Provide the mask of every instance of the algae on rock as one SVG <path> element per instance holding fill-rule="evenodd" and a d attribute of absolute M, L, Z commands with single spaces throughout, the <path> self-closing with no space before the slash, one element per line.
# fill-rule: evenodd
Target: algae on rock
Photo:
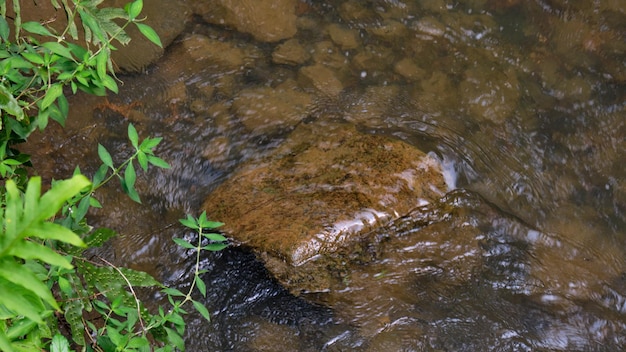
<path fill-rule="evenodd" d="M 436 159 L 401 141 L 382 136 L 361 133 L 351 124 L 316 122 L 309 124 L 301 123 L 281 146 L 268 156 L 243 167 L 215 190 L 207 200 L 204 207 L 209 215 L 226 223 L 226 231 L 236 239 L 249 246 L 264 260 L 269 270 L 292 292 L 327 290 L 329 286 L 327 263 L 317 261 L 321 255 L 333 254 L 340 248 L 351 246 L 359 235 L 411 211 L 411 209 L 438 199 L 446 189 L 440 166 Z M 302 269 L 301 276 L 293 273 Z"/>

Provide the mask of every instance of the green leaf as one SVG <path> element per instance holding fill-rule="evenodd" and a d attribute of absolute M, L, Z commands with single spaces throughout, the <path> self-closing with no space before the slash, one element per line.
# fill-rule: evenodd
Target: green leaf
<path fill-rule="evenodd" d="M 41 299 L 50 304 L 53 308 L 57 309 L 59 308 L 56 301 L 47 286 L 40 281 L 33 273 L 22 265 L 18 264 L 13 259 L 4 258 L 0 263 L 0 277 L 14 284 L 22 286 L 25 289 L 31 291 Z"/>
<path fill-rule="evenodd" d="M 125 336 L 120 333 L 117 329 L 113 329 L 109 327 L 106 332 L 112 343 L 119 348 L 124 347 L 126 338 L 125 337 Z M 113 320 L 109 319 L 109 323 Z"/>
<path fill-rule="evenodd" d="M 108 171 L 112 167 L 105 164 L 100 166 L 100 167 L 96 172 L 93 177 L 93 183 L 94 187 L 98 187 L 102 182 L 105 178 Z"/>
<path fill-rule="evenodd" d="M 224 225 L 224 223 L 215 221 L 208 221 L 206 218 L 206 212 L 203 212 L 200 217 L 199 225 L 203 228 L 208 228 L 212 229 L 220 227 Z"/>
<path fill-rule="evenodd" d="M 41 178 L 31 178 L 27 184 L 27 188 L 24 195 L 24 216 L 22 220 L 24 222 L 31 222 L 37 213 L 38 211 L 39 200 L 41 196 Z"/>
<path fill-rule="evenodd" d="M 10 179 L 6 183 L 6 199 L 4 219 L 4 241 L 0 242 L 0 246 L 15 239 L 19 235 L 18 230 L 19 221 L 22 211 L 20 193 L 17 188 L 16 182 Z"/>
<path fill-rule="evenodd" d="M 156 45 L 160 47 L 164 47 L 163 46 L 159 37 L 157 33 L 150 26 L 140 23 L 135 22 L 136 25 L 140 32 L 149 40 Z"/>
<path fill-rule="evenodd" d="M 134 187 L 136 180 L 136 174 L 134 166 L 134 165 L 131 161 L 126 168 L 124 173 L 125 183 L 129 190 L 134 188 Z"/>
<path fill-rule="evenodd" d="M 210 315 L 206 307 L 201 303 L 197 301 L 193 300 L 192 301 L 193 305 L 198 312 L 208 321 L 210 322 Z"/>
<path fill-rule="evenodd" d="M 62 277 L 58 277 L 57 282 L 61 291 L 65 294 L 69 296 L 73 294 L 73 288 L 70 283 L 66 278 L 61 276 Z"/>
<path fill-rule="evenodd" d="M 83 317 L 83 311 L 85 307 L 83 301 L 84 300 L 77 299 L 73 300 L 67 300 L 64 305 L 64 315 L 65 319 L 70 326 L 71 330 L 71 334 L 73 339 L 75 343 L 81 346 L 85 346 L 84 330 Z"/>
<path fill-rule="evenodd" d="M 200 249 L 211 251 L 219 251 L 224 249 L 228 247 L 228 244 L 210 244 L 208 245 L 203 247 Z"/>
<path fill-rule="evenodd" d="M 7 42 L 8 41 L 8 37 L 10 33 L 10 29 L 8 24 L 4 16 L 0 16 L 0 37 L 3 41 Z"/>
<path fill-rule="evenodd" d="M 50 347 L 50 352 L 70 352 L 70 346 L 68 340 L 62 335 L 58 333 L 53 337 Z"/>
<path fill-rule="evenodd" d="M 124 9 L 115 7 L 109 7 L 103 8 L 98 10 L 97 16 L 98 20 L 102 22 L 110 22 L 114 19 L 121 19 L 128 20 L 128 14 Z M 99 4 L 103 0 L 97 0 Z"/>
<path fill-rule="evenodd" d="M 143 151 L 139 150 L 137 152 L 137 159 L 140 166 L 144 171 L 145 172 L 147 171 L 148 167 L 148 160 L 146 155 Z"/>
<path fill-rule="evenodd" d="M 52 84 L 46 92 L 41 104 L 41 109 L 43 110 L 47 108 L 62 94 L 62 84 L 60 83 L 54 83 L 56 84 Z"/>
<path fill-rule="evenodd" d="M 126 346 L 127 349 L 135 348 L 139 349 L 143 348 L 149 351 L 149 347 L 150 345 L 148 339 L 145 337 L 132 337 Z"/>
<path fill-rule="evenodd" d="M 181 336 L 174 330 L 170 328 L 166 327 L 164 327 L 167 333 L 168 338 L 171 343 L 180 350 L 184 350 L 184 342 Z"/>
<path fill-rule="evenodd" d="M 203 234 L 206 238 L 213 241 L 217 241 L 222 242 L 227 241 L 227 238 L 222 235 L 214 233 L 210 233 L 206 234 Z"/>
<path fill-rule="evenodd" d="M 0 349 L 1 351 L 10 352 L 14 352 L 15 350 L 13 348 L 11 343 L 5 334 L 3 330 L 0 330 Z"/>
<path fill-rule="evenodd" d="M 22 24 L 22 29 L 23 29 L 31 33 L 46 36 L 54 37 L 54 36 L 48 29 L 44 27 L 41 23 L 33 21 L 29 21 Z"/>
<path fill-rule="evenodd" d="M 76 58 L 81 59 L 85 57 L 88 53 L 87 49 L 79 45 L 72 43 L 67 43 L 67 46 L 70 51 Z"/>
<path fill-rule="evenodd" d="M 11 327 L 8 330 L 6 336 L 10 339 L 14 341 L 32 333 L 38 334 L 37 333 L 43 330 L 48 330 L 47 327 L 42 326 L 31 320 L 26 318 L 20 318 L 16 319 L 13 319 Z M 42 312 L 41 316 L 45 319 L 47 317 L 51 315 L 51 311 L 47 310 Z"/>
<path fill-rule="evenodd" d="M 39 129 L 41 131 L 42 131 L 47 127 L 50 115 L 50 110 L 54 109 L 54 105 L 53 103 L 52 108 L 53 109 L 39 110 L 39 111 L 35 119 L 35 123 Z"/>
<path fill-rule="evenodd" d="M 57 224 L 50 222 L 43 222 L 36 224 L 32 224 L 24 230 L 27 237 L 37 237 L 45 240 L 47 239 L 61 241 L 79 247 L 84 247 L 85 245 L 78 235 L 77 235 L 69 229 Z"/>
<path fill-rule="evenodd" d="M 72 20 L 68 25 L 68 32 L 72 38 L 72 39 L 77 40 L 78 38 L 78 32 L 76 24 L 74 20 Z M 67 18 L 72 19 L 74 18 L 73 7 L 69 6 L 67 6 L 66 0 L 63 0 L 64 5 L 66 5 L 62 7 L 65 9 Z M 77 56 L 78 58 L 83 57 L 81 56 Z"/>
<path fill-rule="evenodd" d="M 36 219 L 48 219 L 57 213 L 65 202 L 91 184 L 85 176 L 81 175 L 76 175 L 71 178 L 63 181 L 56 182 L 52 188 L 41 197 L 39 204 L 39 215 Z"/>
<path fill-rule="evenodd" d="M 95 198 L 94 197 L 90 197 L 90 206 L 94 208 L 102 208 L 102 204 Z"/>
<path fill-rule="evenodd" d="M 180 238 L 173 238 L 173 241 L 179 246 L 183 248 L 190 249 L 195 249 L 196 247 L 190 243 Z"/>
<path fill-rule="evenodd" d="M 179 222 L 186 227 L 196 230 L 199 226 L 197 220 L 190 215 L 188 213 L 186 219 L 180 219 Z"/>
<path fill-rule="evenodd" d="M 76 222 L 79 222 L 84 218 L 88 211 L 91 203 L 91 196 L 88 195 L 83 198 L 79 203 L 77 207 L 73 210 L 72 216 Z"/>
<path fill-rule="evenodd" d="M 18 102 L 13 95 L 8 89 L 7 87 L 0 83 L 0 110 L 4 110 L 10 115 L 15 116 L 17 120 L 22 120 L 24 117 L 24 113 Z"/>
<path fill-rule="evenodd" d="M 107 166 L 112 169 L 114 169 L 112 158 L 110 154 L 106 149 L 105 147 L 100 144 L 98 144 L 98 154 L 102 162 Z"/>
<path fill-rule="evenodd" d="M 66 98 L 63 94 L 61 94 L 58 99 L 57 101 L 59 109 L 63 117 L 63 121 L 56 121 L 58 122 L 64 127 L 65 118 L 67 117 L 69 110 L 69 104 Z"/>
<path fill-rule="evenodd" d="M 183 297 L 187 295 L 183 293 L 177 289 L 173 288 L 166 288 L 161 291 L 168 295 L 174 296 L 178 296 Z"/>
<path fill-rule="evenodd" d="M 96 309 L 100 309 L 101 311 L 105 313 L 110 311 L 111 310 L 109 306 L 104 302 L 100 300 L 95 300 L 91 303 L 93 303 Z"/>
<path fill-rule="evenodd" d="M 147 138 L 143 140 L 140 146 L 140 149 L 148 154 L 152 152 L 152 148 L 153 149 L 161 142 L 162 138 L 163 137 L 158 137 L 154 138 Z"/>
<path fill-rule="evenodd" d="M 16 243 L 8 249 L 8 254 L 24 259 L 37 259 L 49 264 L 72 270 L 73 267 L 69 261 L 64 257 L 53 251 L 47 247 L 38 244 L 30 241 L 21 241 Z"/>
<path fill-rule="evenodd" d="M 142 271 L 134 270 L 126 268 L 118 268 L 124 275 L 130 284 L 135 287 L 151 287 L 158 286 L 158 287 L 162 286 L 160 282 L 157 281 L 154 277 L 147 273 Z"/>
<path fill-rule="evenodd" d="M 57 42 L 46 42 L 41 45 L 51 51 L 53 53 L 71 60 L 75 60 L 74 59 L 70 50 L 70 49 Z"/>
<path fill-rule="evenodd" d="M 196 284 L 198 289 L 203 296 L 206 297 L 206 286 L 204 282 L 199 276 L 195 276 Z"/>
<path fill-rule="evenodd" d="M 19 287 L 17 287 L 2 279 L 0 279 L 0 304 L 17 314 L 22 315 L 33 321 L 40 323 L 44 323 L 40 315 L 43 306 L 35 303 L 27 299 L 28 295 L 24 290 Z"/>
<path fill-rule="evenodd" d="M 109 58 L 109 54 L 107 50 L 102 50 L 96 57 L 96 65 L 97 73 L 98 77 L 102 80 L 104 80 L 107 75 L 107 63 Z"/>
<path fill-rule="evenodd" d="M 116 81 L 108 75 L 105 75 L 102 79 L 102 83 L 104 87 L 108 88 L 110 90 L 115 93 L 118 93 L 118 87 Z"/>
<path fill-rule="evenodd" d="M 26 59 L 30 61 L 35 64 L 40 65 L 44 65 L 44 61 L 45 63 L 43 56 L 33 52 L 24 52 L 20 54 Z"/>
<path fill-rule="evenodd" d="M 79 8 L 78 11 L 84 27 L 86 33 L 85 34 L 86 39 L 88 42 L 92 42 L 91 34 L 95 35 L 98 41 L 92 41 L 95 43 L 106 43 L 107 41 L 105 37 L 105 34 L 95 18 L 87 11 L 83 9 Z"/>
<path fill-rule="evenodd" d="M 129 188 L 125 186 L 125 182 L 123 182 L 123 186 L 127 195 L 132 200 L 140 204 L 141 204 L 141 200 L 135 188 L 134 187 L 130 188 Z"/>
<path fill-rule="evenodd" d="M 157 167 L 165 169 L 169 169 L 171 167 L 170 166 L 167 162 L 160 158 L 153 155 L 147 155 L 148 162 L 153 165 Z"/>
<path fill-rule="evenodd" d="M 22 165 L 23 163 L 23 162 L 13 159 L 6 159 L 2 161 L 3 164 L 13 166 Z"/>
<path fill-rule="evenodd" d="M 129 5 L 127 9 L 126 10 L 130 19 L 130 20 L 134 20 L 141 13 L 143 6 L 143 1 L 141 0 L 136 0 L 129 4 Z"/>
<path fill-rule="evenodd" d="M 49 117 L 60 124 L 62 128 L 65 127 L 65 121 L 67 118 L 67 110 L 63 112 L 63 107 L 64 103 L 63 101 L 67 102 L 64 95 L 62 93 L 57 100 L 57 104 L 52 104 L 47 110 L 43 111 L 51 116 Z"/>
<path fill-rule="evenodd" d="M 131 122 L 128 126 L 128 137 L 131 142 L 132 146 L 136 149 L 138 149 L 138 141 L 139 139 L 137 131 Z"/>
<path fill-rule="evenodd" d="M 89 235 L 84 240 L 88 248 L 99 247 L 103 245 L 107 241 L 112 238 L 118 234 L 114 230 L 106 228 L 99 228 Z"/>
<path fill-rule="evenodd" d="M 33 65 L 21 56 L 12 56 L 2 61 L 3 72 L 7 72 L 7 77 L 12 77 L 8 74 L 12 73 L 16 73 L 16 72 L 8 69 L 29 69 L 33 67 Z M 25 81 L 21 83 L 27 83 L 26 81 L 30 79 L 30 77 L 25 77 L 20 75 L 13 78 L 12 81 L 18 83 L 23 80 Z M 16 77 L 22 78 L 17 80 Z"/>

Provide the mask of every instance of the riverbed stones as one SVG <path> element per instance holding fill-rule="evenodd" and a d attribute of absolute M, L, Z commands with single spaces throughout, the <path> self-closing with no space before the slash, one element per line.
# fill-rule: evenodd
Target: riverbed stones
<path fill-rule="evenodd" d="M 297 33 L 296 20 L 296 0 L 210 0 L 208 1 L 198 2 L 195 6 L 196 12 L 202 15 L 203 19 L 210 23 L 227 27 L 233 28 L 242 33 L 247 33 L 253 36 L 257 40 L 264 42 L 275 42 L 293 37 Z"/>
<path fill-rule="evenodd" d="M 126 31 L 132 39 L 129 45 L 116 45 L 117 50 L 112 51 L 111 57 L 120 70 L 126 72 L 139 72 L 144 69 L 149 65 L 157 61 L 164 53 L 164 48 L 168 47 L 183 31 L 186 23 L 192 12 L 182 0 L 153 0 L 148 3 L 150 4 L 143 7 L 140 17 L 145 18 L 144 24 L 151 26 L 156 32 L 161 40 L 163 47 L 157 46 L 144 37 L 134 25 L 126 26 Z M 116 7 L 122 8 L 129 2 L 126 0 L 108 0 Z"/>
<path fill-rule="evenodd" d="M 426 71 L 417 66 L 410 58 L 403 58 L 395 63 L 394 68 L 394 72 L 400 75 L 409 80 L 418 81 L 426 76 Z"/>
<path fill-rule="evenodd" d="M 520 96 L 518 80 L 515 73 L 511 71 L 504 71 L 496 70 L 483 66 L 467 69 L 464 74 L 466 78 L 459 85 L 459 91 L 473 116 L 478 121 L 483 121 L 485 120 L 500 124 L 504 122 L 513 112 L 517 107 Z"/>
<path fill-rule="evenodd" d="M 306 50 L 298 41 L 297 39 L 290 39 L 283 43 L 278 46 L 277 47 L 272 54 L 272 62 L 279 64 L 294 65 L 299 65 L 304 63 L 310 58 L 310 54 Z"/>
<path fill-rule="evenodd" d="M 232 108 L 248 131 L 258 134 L 266 134 L 274 132 L 280 129 L 289 128 L 294 126 L 307 116 L 308 111 L 312 103 L 312 99 L 309 94 L 293 89 L 290 86 L 273 88 L 265 87 L 248 89 L 240 91 L 233 101 Z"/>
<path fill-rule="evenodd" d="M 299 81 L 302 86 L 306 88 L 313 88 L 323 95 L 333 98 L 337 97 L 344 88 L 342 82 L 337 77 L 334 71 L 320 64 L 314 64 L 316 65 L 307 66 L 300 69 L 299 74 Z"/>
<path fill-rule="evenodd" d="M 388 122 L 382 117 L 389 116 L 389 112 L 397 102 L 396 100 L 400 93 L 400 87 L 396 85 L 386 85 L 384 86 L 374 86 L 368 87 L 364 93 L 351 104 L 350 108 L 346 111 L 345 118 L 349 121 L 359 125 L 365 126 L 369 128 L 384 128 L 389 127 Z"/>
<path fill-rule="evenodd" d="M 195 61 L 202 61 L 211 64 L 216 65 L 216 69 L 227 72 L 242 69 L 245 63 L 244 59 L 245 57 L 243 50 L 235 46 L 231 43 L 224 42 L 201 35 L 192 35 L 185 38 L 182 42 L 185 54 Z"/>
<path fill-rule="evenodd" d="M 343 50 L 350 50 L 355 49 L 359 46 L 358 35 L 358 31 L 354 30 L 341 26 L 337 24 L 329 24 L 327 28 L 328 33 L 332 41 L 336 44 Z"/>
<path fill-rule="evenodd" d="M 270 272 L 293 293 L 325 291 L 333 285 L 333 275 L 326 260 L 320 260 L 338 253 L 339 248 L 349 248 L 356 243 L 359 236 L 404 214 L 416 207 L 439 198 L 446 189 L 440 166 L 436 159 L 403 142 L 382 136 L 360 133 L 351 124 L 317 122 L 309 124 L 300 124 L 283 144 L 267 157 L 244 166 L 221 185 L 208 197 L 204 207 L 210 217 L 226 223 L 224 230 L 238 241 L 252 248 L 265 263 Z"/>

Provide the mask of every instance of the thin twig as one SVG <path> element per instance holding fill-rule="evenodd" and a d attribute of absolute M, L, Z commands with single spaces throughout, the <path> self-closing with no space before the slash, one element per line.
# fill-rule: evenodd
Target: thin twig
<path fill-rule="evenodd" d="M 132 285 L 122 271 L 114 265 L 105 259 L 99 256 L 98 257 L 99 259 L 117 271 L 123 278 L 126 282 L 136 302 L 138 315 L 138 319 L 140 323 L 142 329 L 142 333 L 146 331 L 141 314 L 141 309 L 140 300 L 138 299 L 136 294 L 132 286 Z"/>

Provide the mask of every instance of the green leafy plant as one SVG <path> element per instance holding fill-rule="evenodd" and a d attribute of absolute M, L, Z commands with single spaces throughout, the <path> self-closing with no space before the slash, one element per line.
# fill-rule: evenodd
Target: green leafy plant
<path fill-rule="evenodd" d="M 97 8 L 103 0 L 50 0 L 54 7 L 65 12 L 67 16 L 67 25 L 60 29 L 34 21 L 22 22 L 20 1 L 13 0 L 13 37 L 7 15 L 7 6 L 4 0 L 0 4 L 0 110 L 0 176 L 5 177 L 20 176 L 18 186 L 24 186 L 26 173 L 23 168 L 30 159 L 12 147 L 23 142 L 36 128 L 45 129 L 50 119 L 64 125 L 69 109 L 65 87 L 70 87 L 73 94 L 80 90 L 90 94 L 105 95 L 108 90 L 117 93 L 118 89 L 110 56 L 115 47 L 114 41 L 124 45 L 129 43 L 130 39 L 125 30 L 128 25 L 134 24 L 144 36 L 157 45 L 161 46 L 160 39 L 154 30 L 143 23 L 139 16 L 143 7 L 143 0 L 136 0 L 121 8 Z M 75 44 L 82 40 L 86 46 Z M 77 28 L 82 27 L 82 35 Z"/>
<path fill-rule="evenodd" d="M 167 168 L 167 163 L 153 154 L 161 139 L 147 138 L 140 142 L 134 126 L 129 125 L 128 134 L 136 153 L 116 167 L 108 153 L 101 152 L 102 166 L 91 181 L 77 172 L 71 179 L 55 182 L 49 191 L 40 196 L 41 180 L 37 177 L 31 177 L 23 194 L 11 179 L 7 181 L 4 206 L 0 208 L 0 218 L 3 222 L 3 234 L 0 238 L 0 343 L 2 351 L 34 350 L 44 348 L 49 340 L 51 350 L 69 351 L 68 346 L 81 346 L 97 351 L 149 351 L 156 347 L 156 351 L 184 350 L 184 306 L 188 301 L 206 320 L 210 319 L 208 310 L 191 296 L 195 288 L 206 297 L 206 285 L 200 277 L 200 253 L 205 250 L 216 251 L 227 247 L 226 238 L 221 234 L 205 231 L 221 227 L 222 223 L 207 220 L 205 212 L 196 218 L 189 215 L 180 223 L 197 232 L 198 240 L 196 245 L 175 237 L 175 242 L 182 247 L 196 251 L 194 277 L 189 291 L 185 293 L 173 288 L 166 288 L 146 273 L 117 267 L 103 258 L 87 260 L 85 251 L 102 245 L 117 234 L 112 230 L 104 228 L 92 230 L 84 218 L 91 206 L 101 206 L 95 197 L 96 190 L 117 176 L 122 182 L 122 188 L 131 196 L 134 182 L 129 180 L 128 169 L 137 162 L 146 171 L 139 155 L 144 155 L 148 164 Z M 137 287 L 159 287 L 172 305 L 167 312 L 161 306 L 156 313 L 150 313 L 136 294 Z M 64 335 L 60 332 L 62 326 L 67 326 L 70 332 Z"/>
<path fill-rule="evenodd" d="M 190 215 L 185 219 L 179 220 L 184 226 L 197 232 L 197 242 L 195 245 L 182 238 L 173 238 L 174 242 L 182 248 L 190 249 L 196 251 L 194 277 L 191 286 L 186 294 L 174 289 L 165 289 L 164 292 L 172 296 L 185 297 L 182 301 L 177 300 L 171 302 L 174 307 L 181 307 L 187 302 L 191 302 L 198 312 L 210 322 L 210 315 L 206 308 L 199 302 L 192 299 L 191 295 L 195 286 L 204 298 L 206 295 L 206 285 L 199 275 L 206 272 L 200 269 L 200 257 L 202 251 L 218 251 L 228 247 L 226 243 L 227 239 L 222 235 L 211 231 L 224 225 L 223 223 L 208 220 L 205 211 L 199 217 L 195 218 Z M 202 243 L 207 240 L 210 243 Z M 209 229 L 209 233 L 204 231 Z"/>
<path fill-rule="evenodd" d="M 47 265 L 67 269 L 74 268 L 70 260 L 45 245 L 47 240 L 66 242 L 83 248 L 84 242 L 76 234 L 64 227 L 49 221 L 60 209 L 66 201 L 89 185 L 89 181 L 81 175 L 57 183 L 41 197 L 41 179 L 35 176 L 29 180 L 26 192 L 22 195 L 13 181 L 9 179 L 6 184 L 7 191 L 0 215 L 2 219 L 2 237 L 0 237 L 0 306 L 3 310 L 0 333 L 0 348 L 5 351 L 13 351 L 11 340 L 20 336 L 25 331 L 38 325 L 42 325 L 55 309 L 57 312 L 60 308 L 49 289 L 30 267 L 35 264 L 40 267 Z"/>
<path fill-rule="evenodd" d="M 102 164 L 90 182 L 77 167 L 71 179 L 53 182 L 49 190 L 41 195 L 42 186 L 40 177 L 28 177 L 30 157 L 14 147 L 24 142 L 36 128 L 43 130 L 51 119 L 63 125 L 68 115 L 69 107 L 65 94 L 81 91 L 102 96 L 108 91 L 117 92 L 117 84 L 110 55 L 115 41 L 125 46 L 130 40 L 124 29 L 133 23 L 144 36 L 157 45 L 161 45 L 158 35 L 139 17 L 143 7 L 143 0 L 132 1 L 123 8 L 99 8 L 100 0 L 50 0 L 52 5 L 66 14 L 67 25 L 60 29 L 38 22 L 22 22 L 20 0 L 12 1 L 13 18 L 7 18 L 7 2 L 0 0 L 0 149 L 0 212 L 2 231 L 0 238 L 0 351 L 25 351 L 46 350 L 67 352 L 73 348 L 85 351 L 161 351 L 184 350 L 184 306 L 188 301 L 208 320 L 210 315 L 201 303 L 191 298 L 194 287 L 206 296 L 206 285 L 200 278 L 199 258 L 201 250 L 218 250 L 226 246 L 225 238 L 217 233 L 203 233 L 222 224 L 208 221 L 204 213 L 198 218 L 188 217 L 181 223 L 198 232 L 198 244 L 194 246 L 183 240 L 175 240 L 179 245 L 196 250 L 196 267 L 192 284 L 188 293 L 165 287 L 146 273 L 118 267 L 101 257 L 87 259 L 86 250 L 101 246 L 117 234 L 106 228 L 93 229 L 85 220 L 90 208 L 102 206 L 97 198 L 97 190 L 115 178 L 120 180 L 123 191 L 134 201 L 141 202 L 135 186 L 138 170 L 148 171 L 149 165 L 168 169 L 168 164 L 153 153 L 162 138 L 146 138 L 140 141 L 138 132 L 131 123 L 128 127 L 128 138 L 135 152 L 117 166 L 105 146 L 98 145 L 98 154 Z M 138 287 L 156 287 L 162 289 L 172 306 L 168 310 L 149 311 L 136 293 Z"/>

